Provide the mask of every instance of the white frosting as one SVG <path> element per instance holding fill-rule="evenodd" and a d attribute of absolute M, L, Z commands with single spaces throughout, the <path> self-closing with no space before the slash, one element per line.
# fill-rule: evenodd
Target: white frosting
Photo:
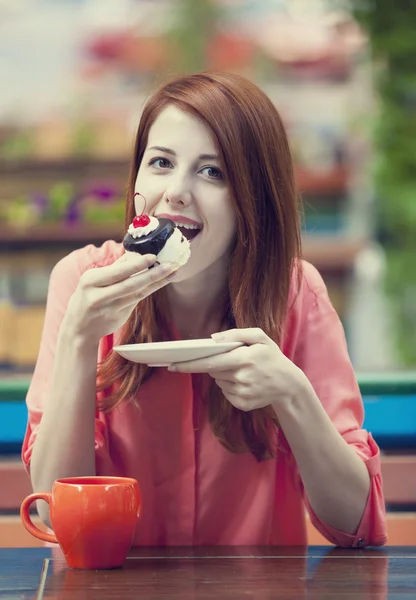
<path fill-rule="evenodd" d="M 157 218 L 150 216 L 150 223 L 143 227 L 135 227 L 131 223 L 128 229 L 128 233 L 134 238 L 140 238 L 147 235 L 153 231 L 157 228 L 159 224 L 159 220 Z"/>
<path fill-rule="evenodd" d="M 163 263 L 165 262 L 174 263 L 178 268 L 182 266 L 189 260 L 191 253 L 189 241 L 184 237 L 179 229 L 175 227 L 173 234 L 168 238 L 163 248 L 157 256 L 158 262 Z"/>
<path fill-rule="evenodd" d="M 176 226 L 172 234 L 167 240 L 164 246 L 157 256 L 157 261 L 160 263 L 173 263 L 178 269 L 189 260 L 191 252 L 190 248 L 190 244 L 186 237 L 184 237 L 179 229 Z M 128 229 L 128 233 L 135 238 L 139 238 L 149 234 L 157 228 L 159 224 L 159 220 L 154 217 L 150 217 L 150 222 L 147 226 L 135 228 L 131 223 Z"/>

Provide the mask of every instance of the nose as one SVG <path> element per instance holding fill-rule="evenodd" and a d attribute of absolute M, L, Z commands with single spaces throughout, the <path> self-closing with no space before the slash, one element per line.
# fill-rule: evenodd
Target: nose
<path fill-rule="evenodd" d="M 166 190 L 164 196 L 165 202 L 173 206 L 179 207 L 185 207 L 189 206 L 192 201 L 192 195 L 189 183 L 186 177 L 177 177 L 175 181 L 171 181 L 170 185 Z"/>

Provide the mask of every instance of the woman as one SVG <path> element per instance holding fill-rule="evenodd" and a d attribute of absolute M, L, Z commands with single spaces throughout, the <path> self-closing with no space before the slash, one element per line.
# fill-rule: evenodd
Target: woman
<path fill-rule="evenodd" d="M 314 524 L 332 543 L 347 546 L 380 545 L 386 542 L 385 519 L 378 446 L 362 427 L 363 405 L 346 348 L 343 330 L 318 271 L 300 259 L 299 212 L 290 153 L 282 122 L 273 104 L 258 87 L 236 75 L 211 73 L 187 76 L 163 86 L 147 103 L 139 125 L 127 197 L 126 224 L 143 208 L 139 201 L 144 197 L 148 214 L 173 217 L 179 226 L 192 223 L 191 260 L 179 270 L 157 264 L 154 256 L 125 255 L 122 246 L 110 240 L 99 248 L 90 246 L 72 253 L 57 264 L 51 276 L 44 329 L 38 360 L 27 398 L 29 420 L 22 455 L 35 491 L 47 491 L 57 477 L 114 474 L 137 478 L 143 494 L 143 514 L 134 539 L 135 545 L 218 544 L 306 544 L 305 504 Z M 244 345 L 226 354 L 152 370 L 123 360 L 111 349 L 115 344 L 173 339 L 207 338 L 241 341 Z M 47 522 L 45 507 L 40 507 L 41 517 Z"/>

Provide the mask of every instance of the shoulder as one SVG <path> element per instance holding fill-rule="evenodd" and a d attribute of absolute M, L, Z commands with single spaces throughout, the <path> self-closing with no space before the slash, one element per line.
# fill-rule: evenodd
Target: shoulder
<path fill-rule="evenodd" d="M 338 329 L 339 318 L 331 302 L 325 282 L 316 267 L 302 259 L 294 270 L 292 279 L 286 318 L 284 329 L 283 352 L 293 360 L 300 350 L 316 332 L 321 331 L 323 326 L 331 327 L 335 325 Z"/>
<path fill-rule="evenodd" d="M 60 260 L 55 266 L 52 271 L 51 278 L 54 282 L 65 283 L 67 278 L 80 277 L 86 271 L 93 268 L 103 267 L 113 263 L 123 254 L 123 244 L 110 240 L 98 247 L 92 244 L 90 244 L 84 247 L 73 251 Z"/>
<path fill-rule="evenodd" d="M 310 263 L 305 260 L 301 260 L 300 263 L 301 263 L 302 277 L 304 284 L 312 291 L 318 291 L 325 288 L 325 284 L 323 279 L 317 268 Z"/>
<path fill-rule="evenodd" d="M 298 309 L 303 305 L 317 302 L 320 296 L 327 296 L 327 287 L 318 269 L 310 263 L 302 259 L 295 268 L 293 272 L 289 297 L 289 309 L 297 307 Z"/>
<path fill-rule="evenodd" d="M 117 243 L 113 241 L 107 241 L 98 247 L 91 244 L 79 249 L 73 251 L 59 261 L 52 270 L 49 281 L 48 300 L 47 305 L 58 303 L 65 306 L 76 289 L 83 273 L 92 268 L 103 267 L 113 263 L 121 256 L 124 250 L 121 243 Z"/>

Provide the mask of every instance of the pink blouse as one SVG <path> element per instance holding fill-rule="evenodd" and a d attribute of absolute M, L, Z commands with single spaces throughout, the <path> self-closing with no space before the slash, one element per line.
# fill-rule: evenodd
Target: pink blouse
<path fill-rule="evenodd" d="M 314 267 L 305 262 L 301 288 L 288 313 L 283 352 L 304 371 L 336 428 L 366 464 L 371 476 L 371 488 L 366 507 L 356 535 L 351 535 L 328 526 L 315 515 L 306 497 L 296 463 L 282 432 L 278 433 L 280 449 L 277 458 L 259 463 L 251 454 L 234 454 L 225 449 L 213 435 L 199 395 L 201 376 L 167 372 L 166 368 L 158 368 L 137 393 L 140 409 L 127 402 L 107 414 L 97 411 L 95 426 L 96 471 L 98 475 L 116 475 L 137 478 L 141 488 L 143 501 L 142 517 L 137 526 L 134 545 L 306 545 L 305 505 L 315 526 L 331 543 L 343 546 L 383 545 L 386 541 L 385 516 L 379 450 L 371 435 L 363 429 L 363 404 L 348 354 L 342 325 L 330 301 L 322 278 Z M 71 253 L 56 265 L 51 275 L 44 329 L 37 363 L 26 400 L 29 414 L 22 452 L 23 462 L 29 471 L 31 455 L 42 415 L 44 399 L 51 375 L 58 332 L 68 303 L 84 270 L 113 263 L 123 252 L 122 245 L 109 241 L 99 248 L 91 245 Z M 109 351 L 118 338 L 118 333 L 100 340 L 99 359 Z"/>

